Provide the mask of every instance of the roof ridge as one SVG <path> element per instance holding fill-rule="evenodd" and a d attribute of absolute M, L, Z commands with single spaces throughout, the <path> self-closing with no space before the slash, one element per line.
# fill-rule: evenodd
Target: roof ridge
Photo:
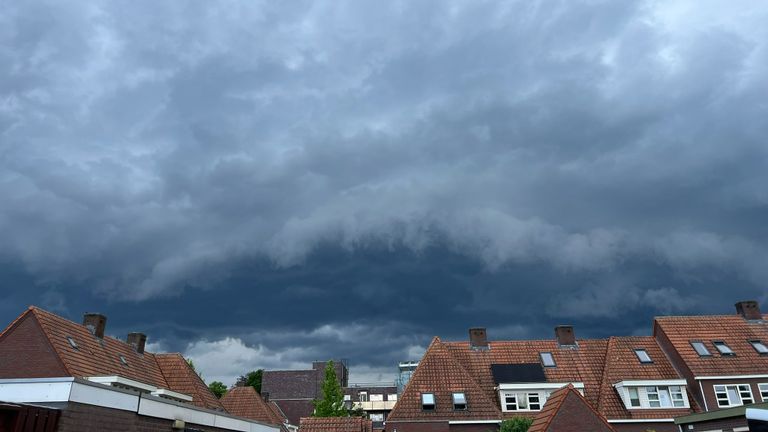
<path fill-rule="evenodd" d="M 612 336 L 606 345 L 606 348 L 602 365 L 603 370 L 602 371 L 600 384 L 598 390 L 598 396 L 597 403 L 598 407 L 602 410 L 602 405 L 605 401 L 604 393 L 603 390 L 606 385 L 608 380 L 609 362 L 610 361 L 609 354 L 612 350 L 616 343 L 617 338 Z"/>

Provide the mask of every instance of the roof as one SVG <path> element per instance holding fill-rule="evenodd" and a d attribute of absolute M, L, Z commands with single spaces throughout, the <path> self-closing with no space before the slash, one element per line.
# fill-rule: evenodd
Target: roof
<path fill-rule="evenodd" d="M 70 376 L 84 378 L 96 376 L 119 376 L 160 388 L 164 388 L 192 396 L 194 405 L 211 409 L 224 409 L 195 372 L 191 370 L 180 354 L 154 354 L 146 351 L 140 354 L 132 346 L 121 340 L 108 336 L 98 339 L 84 326 L 34 306 L 30 307 L 0 334 L 0 339 L 15 328 L 17 324 L 27 319 L 35 319 L 39 324 L 43 334 L 50 344 L 63 367 Z M 73 348 L 68 341 L 68 337 L 74 340 L 78 348 Z M 125 359 L 123 363 L 121 357 Z"/>
<path fill-rule="evenodd" d="M 221 403 L 229 413 L 238 416 L 271 424 L 282 425 L 285 417 L 277 413 L 280 411 L 273 408 L 274 404 L 268 403 L 260 396 L 252 386 L 241 386 L 230 389 L 221 399 Z"/>
<path fill-rule="evenodd" d="M 760 340 L 768 344 L 768 315 L 763 315 L 763 321 L 750 321 L 736 314 L 732 315 L 684 316 L 673 316 L 659 317 L 655 318 L 654 334 L 663 333 L 690 370 L 693 376 L 721 376 L 747 374 L 768 370 L 768 356 L 762 356 L 750 345 L 749 340 Z M 702 341 L 713 355 L 710 357 L 700 357 L 691 346 L 691 341 Z M 722 356 L 713 345 L 711 341 L 724 341 L 734 352 L 735 356 Z"/>
<path fill-rule="evenodd" d="M 387 420 L 388 422 L 415 420 L 492 420 L 517 416 L 535 416 L 536 412 L 502 412 L 497 388 L 500 380 L 508 384 L 522 381 L 554 383 L 584 383 L 584 399 L 607 419 L 621 419 L 668 418 L 692 413 L 693 409 L 626 410 L 614 386 L 617 382 L 625 380 L 661 380 L 681 378 L 653 337 L 613 337 L 608 339 L 579 339 L 577 348 L 560 346 L 555 340 L 490 341 L 488 350 L 473 350 L 467 342 L 443 342 L 438 338 L 434 339 Z M 453 411 L 451 392 L 466 392 L 468 407 L 467 411 Z M 422 411 L 420 393 L 435 393 L 436 410 Z M 541 367 L 540 352 L 551 352 L 556 367 Z M 635 353 L 634 348 L 644 348 L 654 362 L 641 364 Z M 501 373 L 497 365 L 506 365 Z M 696 410 L 693 398 L 688 397 Z M 535 376 L 544 378 L 536 381 Z"/>
<path fill-rule="evenodd" d="M 552 393 L 540 412 L 536 416 L 527 432 L 569 432 L 575 430 L 588 430 L 594 432 L 615 432 L 615 430 L 602 415 L 601 416 L 571 384 Z"/>
<path fill-rule="evenodd" d="M 299 399 L 295 400 L 276 400 L 271 402 L 276 404 L 291 424 L 298 425 L 302 417 L 311 416 L 314 411 L 313 401 L 308 399 Z M 263 393 L 263 386 L 262 391 Z"/>
<path fill-rule="evenodd" d="M 372 420 L 356 417 L 306 417 L 300 419 L 299 432 L 372 432 Z"/>
<path fill-rule="evenodd" d="M 687 408 L 675 409 L 639 409 L 627 410 L 614 388 L 614 384 L 626 380 L 679 380 L 680 378 L 674 367 L 654 338 L 649 336 L 637 336 L 633 337 L 611 337 L 608 342 L 598 407 L 598 411 L 610 419 L 641 419 L 670 418 L 690 414 L 692 410 Z M 653 363 L 641 363 L 635 353 L 635 349 L 642 349 L 646 351 Z M 693 395 L 689 392 L 688 399 L 694 410 L 698 410 Z"/>

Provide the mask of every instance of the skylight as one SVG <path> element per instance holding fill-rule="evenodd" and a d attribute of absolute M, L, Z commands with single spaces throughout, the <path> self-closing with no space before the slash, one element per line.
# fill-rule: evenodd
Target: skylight
<path fill-rule="evenodd" d="M 123 355 L 119 355 L 119 358 L 121 362 L 124 366 L 128 366 L 128 363 L 126 359 Z"/>
<path fill-rule="evenodd" d="M 652 363 L 652 361 L 650 357 L 645 349 L 635 349 L 635 353 L 641 363 Z"/>
<path fill-rule="evenodd" d="M 756 351 L 760 354 L 768 354 L 768 347 L 764 343 L 759 340 L 751 340 L 750 343 Z"/>
<path fill-rule="evenodd" d="M 695 341 L 697 342 L 691 342 L 692 346 L 699 356 L 711 356 L 711 354 L 703 342 Z"/>
<path fill-rule="evenodd" d="M 736 355 L 733 351 L 725 342 L 721 341 L 713 341 L 713 345 L 717 348 L 721 355 Z"/>
<path fill-rule="evenodd" d="M 68 336 L 66 338 L 71 347 L 77 350 L 79 350 L 79 346 L 78 345 L 72 337 Z"/>
<path fill-rule="evenodd" d="M 465 410 L 467 409 L 466 398 L 465 393 L 461 392 L 455 392 L 457 393 L 453 393 L 453 402 L 454 410 Z"/>
<path fill-rule="evenodd" d="M 435 408 L 435 401 L 434 394 L 432 393 L 423 393 L 421 394 L 422 404 L 422 409 L 425 410 L 434 410 Z"/>
<path fill-rule="evenodd" d="M 554 359 L 552 353 L 548 352 L 541 352 L 540 355 L 541 361 L 544 367 L 556 367 L 556 364 Z"/>

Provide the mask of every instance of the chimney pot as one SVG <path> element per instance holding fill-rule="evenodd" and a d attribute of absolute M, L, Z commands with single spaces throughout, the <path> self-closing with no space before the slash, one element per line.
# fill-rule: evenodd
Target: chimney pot
<path fill-rule="evenodd" d="M 762 315 L 758 301 L 751 300 L 749 301 L 741 301 L 736 303 L 735 306 L 738 314 L 742 316 L 745 320 L 762 320 Z"/>
<path fill-rule="evenodd" d="M 474 327 L 469 329 L 470 347 L 474 349 L 488 349 L 489 347 L 486 328 L 482 327 Z"/>
<path fill-rule="evenodd" d="M 576 345 L 576 341 L 573 326 L 567 325 L 560 325 L 555 327 L 555 334 L 557 341 L 559 345 L 571 346 Z"/>
<path fill-rule="evenodd" d="M 130 332 L 127 337 L 127 343 L 132 346 L 137 353 L 142 354 L 144 353 L 147 338 L 146 334 L 137 332 Z"/>
<path fill-rule="evenodd" d="M 83 325 L 87 327 L 92 334 L 99 339 L 103 339 L 105 332 L 107 318 L 105 315 L 98 313 L 85 313 L 83 319 Z"/>

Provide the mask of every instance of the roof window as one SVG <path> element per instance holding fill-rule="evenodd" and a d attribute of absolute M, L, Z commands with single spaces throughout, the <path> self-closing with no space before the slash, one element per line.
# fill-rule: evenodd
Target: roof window
<path fill-rule="evenodd" d="M 762 355 L 767 355 L 768 353 L 768 346 L 765 345 L 762 341 L 758 340 L 751 340 L 750 343 L 757 352 Z"/>
<path fill-rule="evenodd" d="M 541 361 L 543 366 L 546 367 L 556 367 L 556 363 L 551 352 L 541 352 L 540 355 Z"/>
<path fill-rule="evenodd" d="M 119 355 L 119 358 L 121 362 L 124 366 L 128 366 L 128 363 L 126 359 L 123 355 Z"/>
<path fill-rule="evenodd" d="M 635 353 L 641 363 L 654 363 L 645 349 L 634 349 Z"/>
<path fill-rule="evenodd" d="M 454 410 L 466 410 L 467 408 L 466 398 L 465 393 L 461 392 L 454 392 L 452 395 L 453 402 L 453 406 Z"/>
<path fill-rule="evenodd" d="M 422 405 L 422 409 L 426 411 L 433 411 L 435 408 L 435 398 L 433 393 L 422 393 L 421 396 Z"/>
<path fill-rule="evenodd" d="M 712 355 L 703 342 L 697 341 L 693 341 L 695 342 L 691 342 L 691 344 L 694 349 L 699 356 L 703 357 Z"/>
<path fill-rule="evenodd" d="M 76 350 L 79 350 L 79 347 L 75 340 L 72 337 L 68 336 L 66 338 L 71 347 Z"/>
<path fill-rule="evenodd" d="M 735 354 L 731 348 L 723 341 L 713 341 L 713 345 L 717 348 L 721 355 L 726 356 L 730 356 L 735 355 Z"/>

